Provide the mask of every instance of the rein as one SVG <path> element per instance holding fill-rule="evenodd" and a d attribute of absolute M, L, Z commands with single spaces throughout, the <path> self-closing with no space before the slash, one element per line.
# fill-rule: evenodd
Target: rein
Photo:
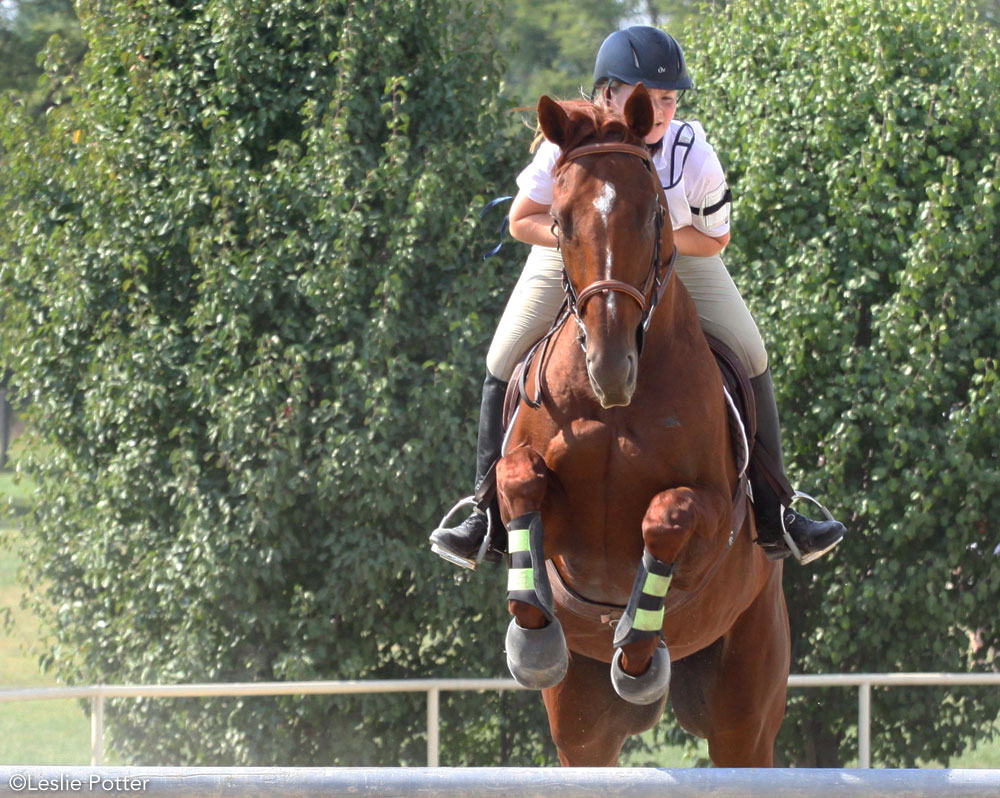
<path fill-rule="evenodd" d="M 673 274 L 677 253 L 676 245 L 664 270 L 662 256 L 662 230 L 668 215 L 666 197 L 649 153 L 645 148 L 621 142 L 599 142 L 575 148 L 562 156 L 565 163 L 586 156 L 620 153 L 631 155 L 641 159 L 650 175 L 658 197 L 655 223 L 657 230 L 649 271 L 641 289 L 629 283 L 618 280 L 597 280 L 577 293 L 570 279 L 564 263 L 562 274 L 563 288 L 566 298 L 550 329 L 528 352 L 518 385 L 521 398 L 532 409 L 540 408 L 542 392 L 539 379 L 534 398 L 528 396 L 527 379 L 531 364 L 538 350 L 542 349 L 542 361 L 550 340 L 571 314 L 582 331 L 584 326 L 581 314 L 585 303 L 598 293 L 617 292 L 629 296 L 638 303 L 642 311 L 639 340 L 639 353 L 641 354 L 643 338 Z M 558 229 L 554 223 L 553 232 Z"/>

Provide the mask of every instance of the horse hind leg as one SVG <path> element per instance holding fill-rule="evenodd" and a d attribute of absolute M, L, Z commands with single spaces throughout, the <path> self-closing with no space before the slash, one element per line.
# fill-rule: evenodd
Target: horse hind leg
<path fill-rule="evenodd" d="M 627 703 L 617 696 L 607 678 L 607 664 L 572 652 L 565 680 L 542 692 L 549 720 L 550 732 L 563 766 L 580 767 L 617 766 L 623 744 L 629 736 L 641 733 L 653 727 L 661 716 L 666 702 L 664 698 L 654 704 L 639 706 Z"/>
<path fill-rule="evenodd" d="M 715 765 L 721 767 L 773 767 L 774 743 L 784 716 L 790 658 L 790 637 L 788 616 L 781 584 L 782 567 L 779 563 L 773 570 L 763 590 L 726 635 L 717 677 L 707 694 L 712 721 L 712 732 L 708 737 L 710 757 Z"/>
<path fill-rule="evenodd" d="M 708 740 L 710 758 L 716 767 L 769 767 L 773 765 L 774 745 L 785 711 L 790 645 L 788 619 L 781 587 L 781 565 L 775 568 L 761 593 L 727 633 L 710 647 L 676 663 L 671 691 L 674 711 L 680 724 L 689 731 Z"/>
<path fill-rule="evenodd" d="M 505 640 L 509 670 L 519 683 L 531 689 L 544 689 L 562 681 L 568 666 L 568 651 L 564 634 L 555 614 L 552 594 L 545 566 L 544 533 L 540 511 L 548 480 L 548 469 L 542 457 L 531 449 L 521 448 L 504 457 L 498 465 L 497 474 L 501 498 L 510 519 L 507 524 L 510 565 L 508 576 L 508 608 L 513 616 Z"/>

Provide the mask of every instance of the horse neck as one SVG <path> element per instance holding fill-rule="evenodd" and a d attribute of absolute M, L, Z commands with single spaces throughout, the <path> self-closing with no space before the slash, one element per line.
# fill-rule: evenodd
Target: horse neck
<path fill-rule="evenodd" d="M 672 258 L 676 258 L 670 213 L 664 209 L 664 225 L 661 231 L 659 255 L 662 260 L 671 260 L 669 280 L 650 326 L 650 332 L 657 326 L 665 328 L 665 334 L 668 339 L 673 333 L 690 329 L 693 323 L 700 330 L 700 322 L 694 302 L 674 271 Z M 658 178 L 653 178 L 662 208 L 668 207 L 664 189 Z M 656 319 L 656 313 L 665 318 Z"/>
<path fill-rule="evenodd" d="M 704 354 L 708 351 L 707 344 L 701 331 L 701 324 L 694 301 L 677 275 L 673 274 L 652 317 L 646 338 L 646 348 L 656 355 L 656 359 L 674 354 L 686 360 L 693 355 Z"/>

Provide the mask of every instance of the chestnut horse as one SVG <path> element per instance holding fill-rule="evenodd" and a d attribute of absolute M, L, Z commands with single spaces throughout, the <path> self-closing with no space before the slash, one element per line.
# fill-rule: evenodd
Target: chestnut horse
<path fill-rule="evenodd" d="M 722 380 L 689 294 L 678 279 L 670 277 L 675 251 L 663 192 L 642 140 L 654 123 L 649 96 L 640 84 L 626 103 L 624 117 L 584 102 L 558 103 L 542 96 L 537 109 L 543 134 L 562 149 L 551 210 L 564 261 L 567 303 L 563 321 L 527 369 L 526 395 L 538 397 L 537 407 L 522 403 L 509 431 L 496 476 L 502 515 L 509 530 L 509 610 L 513 616 L 506 640 L 509 668 L 520 683 L 541 690 L 560 761 L 567 766 L 615 766 L 625 739 L 653 727 L 665 709 L 668 687 L 679 723 L 707 741 L 715 766 L 772 766 L 774 741 L 784 714 L 790 651 L 788 617 L 781 585 L 782 568 L 753 543 L 752 512 L 738 509 L 746 494 Z"/>

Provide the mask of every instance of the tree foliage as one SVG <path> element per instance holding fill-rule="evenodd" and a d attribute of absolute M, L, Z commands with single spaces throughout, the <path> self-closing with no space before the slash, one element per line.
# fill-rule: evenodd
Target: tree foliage
<path fill-rule="evenodd" d="M 61 51 L 63 60 L 72 64 L 79 62 L 85 49 L 78 21 L 71 0 L 19 0 L 0 9 L 0 61 L 3 65 L 0 75 L 0 91 L 16 89 L 22 92 L 28 105 L 36 112 L 42 110 L 51 99 L 38 84 L 44 73 L 38 61 L 41 53 L 49 45 Z"/>
<path fill-rule="evenodd" d="M 776 376 L 790 471 L 803 490 L 820 494 L 851 529 L 837 554 L 807 569 L 788 568 L 786 578 L 795 645 L 793 672 L 950 671 L 993 669 L 1000 640 L 1000 550 L 994 510 L 1000 500 L 1000 438 L 998 212 L 1000 205 L 1000 42 L 994 30 L 979 26 L 966 6 L 930 0 L 762 0 L 732 4 L 728 16 L 708 16 L 685 44 L 712 85 L 689 96 L 720 152 L 734 190 L 734 234 L 726 260 L 745 293 L 766 338 Z M 983 734 L 998 711 L 997 695 L 969 690 L 945 700 L 945 689 L 876 690 L 872 752 L 888 766 L 947 759 L 963 750 L 971 733 Z M 812 693 L 793 695 L 780 742 L 787 760 L 827 766 L 848 760 L 856 747 L 855 694 L 830 690 L 820 701 Z"/>
<path fill-rule="evenodd" d="M 486 240 L 476 212 L 515 173 L 496 91 L 503 66 L 496 54 L 497 10 L 480 2 L 329 3 L 304 0 L 205 0 L 189 3 L 92 0 L 80 8 L 90 54 L 42 129 L 13 99 L 3 103 L 0 247 L 4 350 L 31 408 L 40 494 L 25 556 L 36 608 L 52 633 L 51 665 L 70 684 L 502 675 L 504 612 L 500 569 L 469 580 L 430 554 L 425 541 L 447 498 L 471 480 L 473 439 L 483 354 L 512 264 L 499 258 L 479 266 Z M 155 763 L 423 764 L 425 755 L 423 698 L 301 698 L 115 703 L 108 713 L 112 742 L 126 761 Z M 445 704 L 443 736 L 452 762 L 532 763 L 543 753 L 541 707 L 528 696 L 459 697 Z"/>
<path fill-rule="evenodd" d="M 601 43 L 610 33 L 627 24 L 662 24 L 677 36 L 682 32 L 687 21 L 695 12 L 695 0 L 505 0 L 505 16 L 509 20 L 500 39 L 509 65 L 505 74 L 506 91 L 518 104 L 533 107 L 542 93 L 565 99 L 576 98 L 591 91 L 594 60 Z"/>

